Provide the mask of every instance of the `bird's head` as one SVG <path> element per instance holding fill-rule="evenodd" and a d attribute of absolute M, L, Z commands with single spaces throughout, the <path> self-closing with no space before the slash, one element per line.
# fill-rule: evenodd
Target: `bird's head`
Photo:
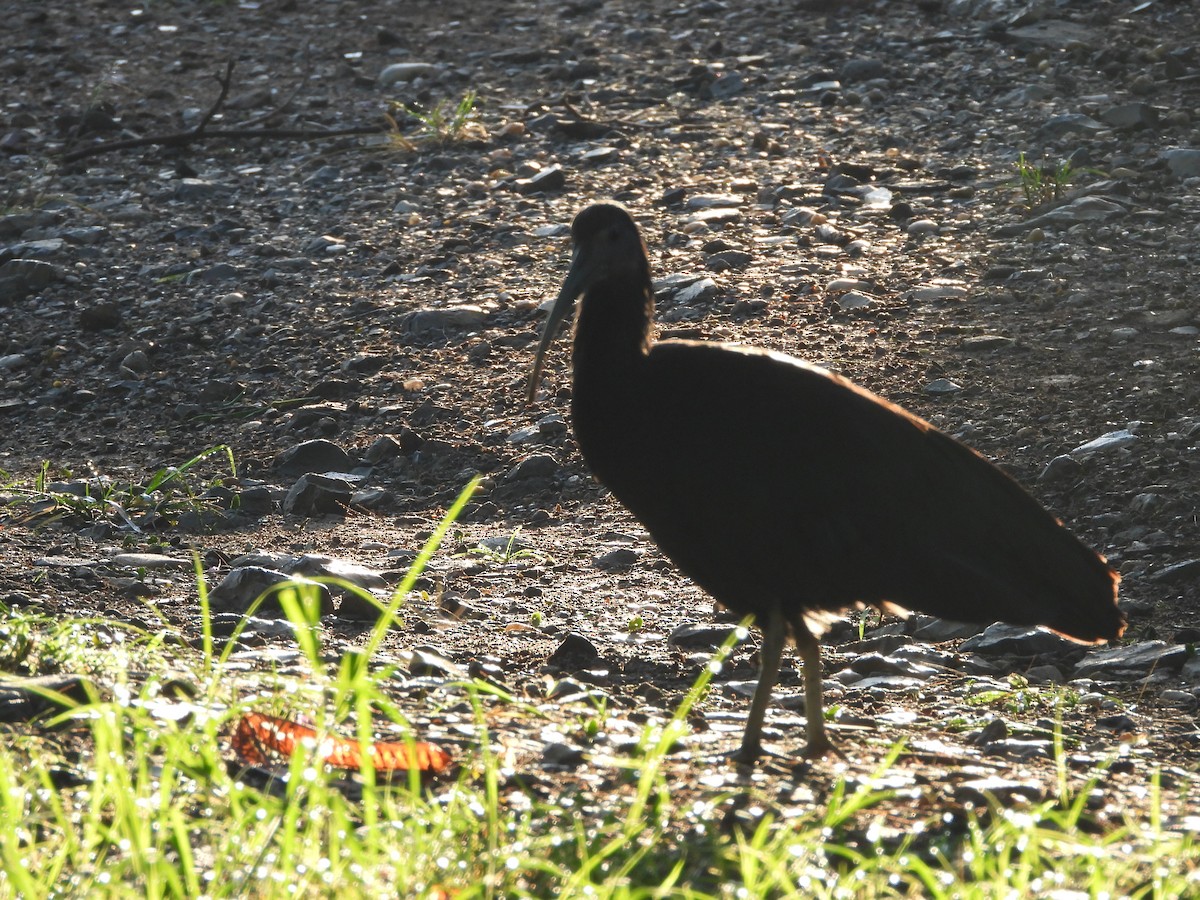
<path fill-rule="evenodd" d="M 527 395 L 527 402 L 533 402 L 544 364 L 544 356 L 578 297 L 585 294 L 597 282 L 609 279 L 649 282 L 649 266 L 645 247 L 632 214 L 616 201 L 591 204 L 576 215 L 571 230 L 574 249 L 570 269 L 549 314 L 536 354 Z"/>

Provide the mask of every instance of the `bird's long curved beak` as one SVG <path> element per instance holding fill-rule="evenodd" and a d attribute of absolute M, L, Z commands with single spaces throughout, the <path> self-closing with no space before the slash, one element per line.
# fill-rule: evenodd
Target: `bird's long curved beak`
<path fill-rule="evenodd" d="M 575 300 L 585 289 L 589 275 L 588 269 L 577 249 L 573 257 L 571 267 L 552 307 L 546 322 L 541 340 L 537 349 L 527 392 L 526 404 L 533 403 L 543 370 L 545 354 L 558 334 L 565 318 L 574 305 Z"/>

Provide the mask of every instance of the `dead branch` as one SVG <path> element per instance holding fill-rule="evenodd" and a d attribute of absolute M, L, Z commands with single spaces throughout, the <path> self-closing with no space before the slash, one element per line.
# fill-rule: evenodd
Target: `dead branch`
<path fill-rule="evenodd" d="M 227 140 L 234 141 L 252 139 L 317 140 L 343 136 L 384 133 L 390 130 L 386 124 L 354 126 L 330 129 L 296 129 L 247 127 L 252 124 L 268 120 L 277 115 L 289 104 L 307 78 L 307 73 L 297 87 L 276 108 L 240 127 L 209 130 L 208 125 L 225 104 L 231 85 L 235 63 L 231 58 L 227 63 L 223 74 L 214 76 L 220 85 L 218 96 L 194 127 L 186 130 L 104 142 L 66 152 L 62 156 L 62 161 L 67 163 L 112 152 L 149 146 L 179 147 L 211 140 Z"/>

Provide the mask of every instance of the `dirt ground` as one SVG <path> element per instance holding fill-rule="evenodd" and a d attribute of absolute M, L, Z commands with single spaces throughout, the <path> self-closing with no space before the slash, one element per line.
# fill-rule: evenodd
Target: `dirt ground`
<path fill-rule="evenodd" d="M 517 768 L 544 768 L 568 783 L 603 786 L 606 755 L 618 754 L 647 719 L 670 712 L 712 651 L 667 640 L 680 625 L 711 622 L 711 602 L 658 552 L 641 527 L 589 475 L 570 437 L 567 341 L 554 346 L 542 396 L 528 409 L 522 400 L 543 313 L 567 268 L 570 218 L 589 201 L 615 197 L 632 208 L 644 231 L 656 275 L 713 279 L 694 299 L 661 284 L 659 334 L 756 344 L 821 363 L 923 416 L 999 463 L 1120 570 L 1130 641 L 1191 645 L 1200 633 L 1197 549 L 1198 321 L 1193 295 L 1200 264 L 1200 162 L 1168 151 L 1195 143 L 1200 81 L 1197 10 L 1188 2 L 938 3 L 663 0 L 161 3 L 1 4 L 0 261 L 42 260 L 54 270 L 0 269 L 0 460 L 14 500 L 37 479 L 135 484 L 221 444 L 233 449 L 236 479 L 219 453 L 195 468 L 235 493 L 258 488 L 270 505 L 214 519 L 168 510 L 30 518 L 28 502 L 13 507 L 0 532 L 0 600 L 53 615 L 100 615 L 197 633 L 196 588 L 188 572 L 135 573 L 109 561 L 115 551 L 200 552 L 214 584 L 246 550 L 327 554 L 381 571 L 391 584 L 474 472 L 486 479 L 386 647 L 397 660 L 421 646 L 437 652 L 431 677 L 483 672 L 540 706 L 542 719 L 499 708 L 490 726 Z M 894 828 L 962 799 L 961 782 L 995 776 L 1042 796 L 1055 779 L 1049 760 L 984 756 L 969 735 L 998 717 L 1014 735 L 1042 733 L 1055 715 L 1046 694 L 1010 689 L 1002 705 L 970 703 L 971 684 L 1026 673 L 1030 660 L 974 663 L 951 642 L 938 648 L 961 663 L 918 685 L 828 688 L 844 758 L 797 769 L 790 760 L 804 743 L 800 714 L 775 706 L 767 718 L 773 757 L 753 776 L 713 760 L 739 736 L 757 664 L 753 640 L 738 650 L 692 718 L 697 730 L 670 776 L 691 791 L 767 783 L 781 807 L 817 802 L 836 776 L 866 777 L 900 738 L 910 741 L 894 777 L 915 799 L 894 809 Z M 1074 685 L 1081 702 L 1066 715 L 1078 778 L 1104 778 L 1096 816 L 1119 815 L 1164 770 L 1183 822 L 1197 762 L 1196 685 L 1178 670 Z M 287 516 L 280 503 L 295 479 L 275 464 L 281 451 L 321 437 L 349 452 L 371 501 L 335 515 Z M 430 694 L 415 665 L 396 696 L 435 732 L 461 736 L 452 699 Z M 206 127 L 238 133 L 130 146 L 66 161 L 64 153 L 194 128 L 212 108 L 230 58 L 229 94 Z M 473 127 L 445 142 L 446 125 L 402 112 L 455 104 L 476 94 Z M 828 641 L 827 674 L 843 671 L 868 650 L 848 626 Z M 330 653 L 355 644 L 365 625 L 337 614 L 325 618 Z M 547 662 L 568 633 L 588 639 L 598 656 Z M 780 694 L 799 694 L 798 666 L 788 657 Z M 894 638 L 903 628 L 870 620 L 864 637 Z M 294 132 L 356 128 L 377 133 L 298 138 Z M 578 722 L 604 703 L 600 739 Z M 379 73 L 400 63 L 419 64 L 385 87 Z M 1073 450 L 1110 432 L 1127 432 L 1095 452 Z M 1041 176 L 1016 177 L 1021 153 Z M 692 200 L 716 196 L 715 219 Z"/>

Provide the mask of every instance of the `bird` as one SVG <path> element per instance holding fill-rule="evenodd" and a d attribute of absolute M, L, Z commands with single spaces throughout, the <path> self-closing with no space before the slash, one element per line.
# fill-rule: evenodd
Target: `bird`
<path fill-rule="evenodd" d="M 573 219 L 571 266 L 546 320 L 528 383 L 526 403 L 534 403 L 548 351 L 575 302 L 570 419 L 577 446 L 592 473 L 631 513 L 678 568 L 724 607 L 754 620 L 762 632 L 760 673 L 735 761 L 750 764 L 762 755 L 762 727 L 789 635 L 802 661 L 808 759 L 835 750 L 824 725 L 819 637 L 835 618 L 849 609 L 873 606 L 887 612 L 920 612 L 959 621 L 1042 626 L 1085 645 L 1118 639 L 1126 626 L 1117 599 L 1119 575 L 1013 480 L 984 457 L 917 416 L 832 372 L 778 352 L 732 344 L 679 339 L 653 341 L 654 295 L 647 249 L 630 210 L 616 202 L 595 202 Z"/>

